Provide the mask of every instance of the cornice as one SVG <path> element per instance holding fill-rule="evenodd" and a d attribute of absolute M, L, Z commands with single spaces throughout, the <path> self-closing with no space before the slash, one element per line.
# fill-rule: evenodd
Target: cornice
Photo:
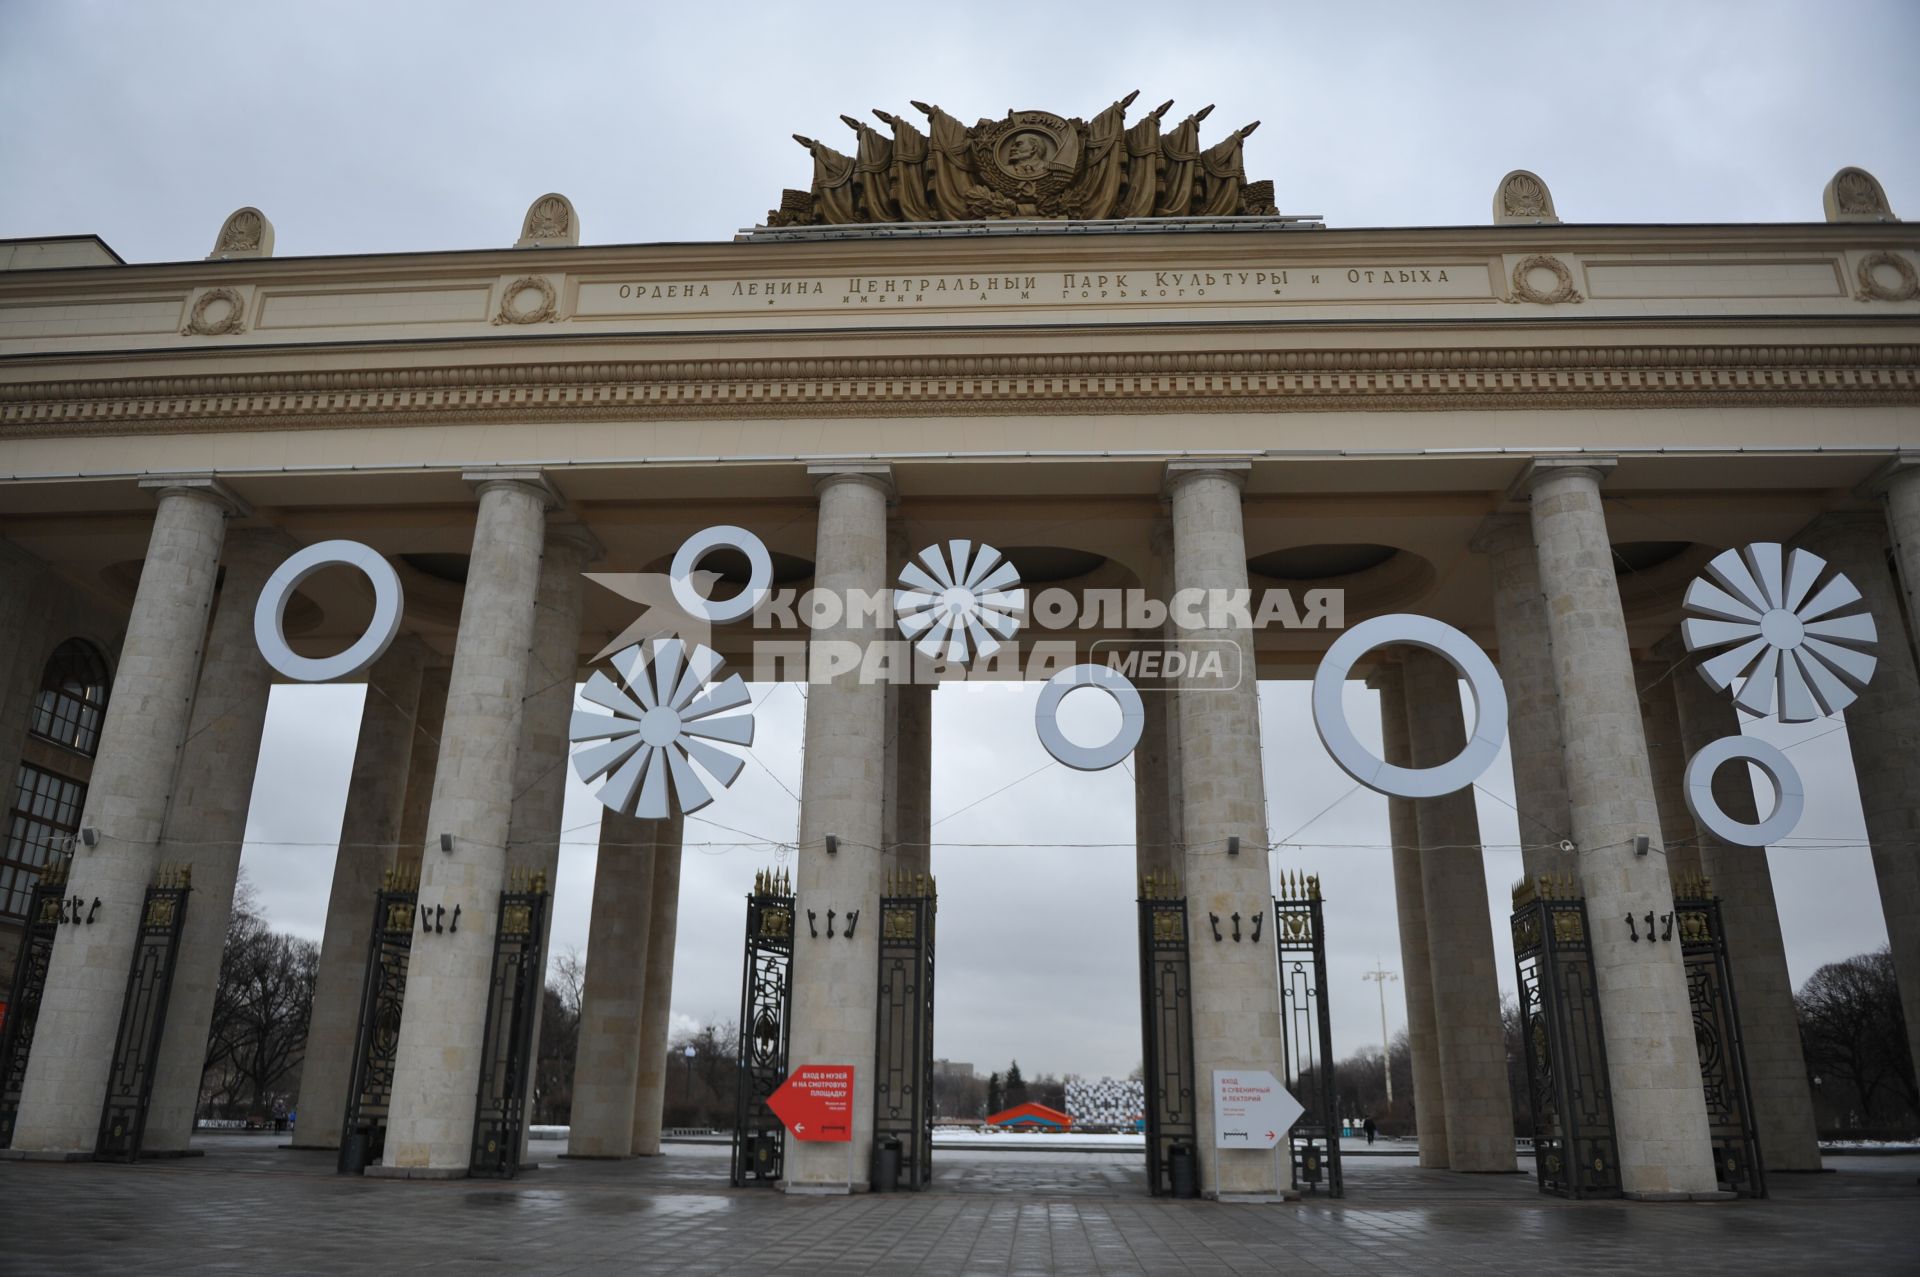
<path fill-rule="evenodd" d="M 0 383 L 0 438 L 18 438 L 539 421 L 1125 413 L 1602 408 L 1920 404 L 1920 344 L 1852 343 L 1829 345 L 1790 344 L 1122 352 L 626 360 L 251 372 Z"/>
<path fill-rule="evenodd" d="M 146 263 L 0 272 L 0 296 L 112 291 L 144 285 L 201 286 L 333 281 L 372 283 L 444 278 L 459 274 L 596 273 L 658 267 L 678 272 L 857 271 L 971 269 L 993 262 L 1011 269 L 1090 261 L 1117 263 L 1246 261 L 1283 265 L 1368 255 L 1391 258 L 1453 253 L 1486 257 L 1533 252 L 1670 254 L 1707 252 L 1788 253 L 1897 248 L 1920 250 L 1920 222 L 1894 223 L 1576 224 L 1439 227 L 1364 227 L 1209 234 L 1096 234 L 1070 230 L 1022 235 L 939 238 L 886 237 L 835 239 L 814 243 L 735 240 L 614 244 L 543 248 L 493 248 Z"/>

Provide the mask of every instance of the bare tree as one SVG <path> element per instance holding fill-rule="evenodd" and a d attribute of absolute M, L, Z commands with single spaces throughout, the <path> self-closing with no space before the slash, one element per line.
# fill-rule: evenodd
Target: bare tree
<path fill-rule="evenodd" d="M 238 886 L 226 936 L 203 1075 L 203 1096 L 229 1109 L 240 1106 L 249 1115 L 282 1117 L 291 1099 L 303 1058 L 320 951 L 314 943 L 271 930 L 259 912 L 257 893 L 243 878 Z"/>
<path fill-rule="evenodd" d="M 577 950 L 570 947 L 554 959 L 543 994 L 534 1095 L 534 1121 L 544 1124 L 564 1124 L 570 1120 L 572 1091 L 577 1053 L 585 965 Z"/>
<path fill-rule="evenodd" d="M 1810 1078 L 1815 1082 L 1816 1108 L 1823 1130 L 1832 1133 L 1886 1136 L 1908 1135 L 1920 1127 L 1920 1095 L 1906 1037 L 1905 1022 L 1890 951 L 1885 947 L 1819 968 L 1796 995 L 1795 1002 Z"/>

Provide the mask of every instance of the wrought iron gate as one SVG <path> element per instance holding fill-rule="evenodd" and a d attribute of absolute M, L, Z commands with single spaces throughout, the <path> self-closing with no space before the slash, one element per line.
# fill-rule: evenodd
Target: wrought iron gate
<path fill-rule="evenodd" d="M 1287 1134 L 1296 1188 L 1317 1193 L 1323 1183 L 1330 1197 L 1344 1196 L 1338 1116 L 1330 1030 L 1330 1008 L 1323 992 L 1328 988 L 1321 891 L 1317 875 L 1300 875 L 1281 875 L 1279 896 L 1273 900 L 1280 982 L 1285 1084 L 1305 1110 Z"/>
<path fill-rule="evenodd" d="M 1520 1026 L 1529 1082 L 1537 1178 L 1541 1191 L 1572 1198 L 1620 1196 L 1622 1189 L 1606 1056 L 1585 903 L 1571 877 L 1546 877 L 1514 887 L 1511 923 L 1518 978 Z"/>
<path fill-rule="evenodd" d="M 186 907 L 190 890 L 190 867 L 163 865 L 145 892 L 140 926 L 132 958 L 96 1144 L 95 1159 L 133 1161 L 139 1157 Z"/>
<path fill-rule="evenodd" d="M 736 1115 L 732 1148 L 731 1181 L 736 1188 L 752 1181 L 771 1182 L 783 1177 L 785 1129 L 766 1104 L 767 1098 L 786 1080 L 792 988 L 794 902 L 790 878 L 784 870 L 758 872 L 747 906 L 736 1083 Z"/>
<path fill-rule="evenodd" d="M 1767 1190 L 1750 1089 L 1718 898 L 1711 895 L 1710 881 L 1703 876 L 1677 877 L 1674 883 L 1675 904 L 1718 1187 L 1745 1197 L 1766 1197 Z"/>
<path fill-rule="evenodd" d="M 64 898 L 71 856 L 55 859 L 42 872 L 31 891 L 26 917 L 27 923 L 7 1004 L 4 1030 L 0 1030 L 0 1148 L 10 1147 L 31 1050 L 35 1024 L 48 972 L 53 944 L 61 923 L 82 921 L 69 912 L 74 903 Z"/>
<path fill-rule="evenodd" d="M 1150 1190 L 1156 1197 L 1176 1192 L 1175 1161 L 1185 1159 L 1187 1175 L 1197 1187 L 1197 1089 L 1195 1084 L 1186 900 L 1170 874 L 1142 876 L 1139 907 L 1146 1157 Z"/>
<path fill-rule="evenodd" d="M 545 980 L 544 921 L 549 899 L 545 872 L 510 870 L 506 889 L 501 892 L 495 935 L 469 1173 L 476 1177 L 511 1178 L 517 1176 L 532 1062 L 533 1030 Z"/>
<path fill-rule="evenodd" d="M 376 901 L 340 1144 L 339 1173 L 357 1173 L 360 1167 L 379 1160 L 383 1152 L 417 901 L 418 868 L 386 870 Z M 364 1149 L 353 1148 L 356 1138 L 364 1141 Z"/>
<path fill-rule="evenodd" d="M 874 1095 L 876 1141 L 899 1140 L 900 1169 L 910 1190 L 924 1189 L 932 1178 L 932 1063 L 934 1020 L 934 961 L 937 888 L 928 874 L 889 873 L 880 908 L 877 1032 Z"/>

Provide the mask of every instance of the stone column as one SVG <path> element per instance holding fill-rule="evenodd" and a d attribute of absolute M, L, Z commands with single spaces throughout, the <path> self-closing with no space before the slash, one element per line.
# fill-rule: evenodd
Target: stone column
<path fill-rule="evenodd" d="M 809 909 L 819 915 L 820 936 L 797 929 L 789 1063 L 854 1065 L 853 1146 L 793 1141 L 788 1146 L 785 1187 L 790 1192 L 838 1192 L 867 1183 L 871 1154 L 877 984 L 877 904 L 881 888 L 885 751 L 885 686 L 862 680 L 859 668 L 832 674 L 824 663 L 832 644 L 852 654 L 882 636 L 873 622 L 843 615 L 839 622 L 811 634 L 814 669 L 808 694 L 796 890 L 802 920 Z M 890 470 L 881 466 L 814 467 L 819 499 L 815 588 L 846 598 L 855 590 L 869 596 L 887 588 L 886 509 L 892 488 Z M 864 921 L 847 940 L 843 920 L 849 910 L 859 910 Z M 826 935 L 828 909 L 841 920 L 831 940 Z M 836 839 L 837 851 L 825 848 L 828 834 Z"/>
<path fill-rule="evenodd" d="M 1920 1062 L 1920 711 L 1920 678 L 1908 642 L 1897 587 L 1888 569 L 1885 525 L 1880 519 L 1864 515 L 1826 515 L 1803 532 L 1795 543 L 1825 558 L 1860 590 L 1880 635 L 1873 652 L 1879 660 L 1871 681 L 1843 713 L 1913 1059 Z"/>
<path fill-rule="evenodd" d="M 191 865 L 193 891 L 183 921 L 144 1134 L 144 1147 L 157 1152 L 185 1150 L 193 1131 L 217 987 L 273 676 L 253 635 L 254 614 L 262 587 L 292 547 L 277 531 L 235 531 L 225 539 L 225 569 L 164 829 L 161 860 Z"/>
<path fill-rule="evenodd" d="M 508 869 L 545 877 L 550 892 L 555 888 L 569 753 L 567 732 L 577 687 L 585 567 L 602 554 L 600 543 L 584 525 L 562 522 L 548 527 L 541 564 L 533 638 L 528 653 L 527 684 L 516 763 L 507 857 Z M 557 898 L 553 896 L 544 915 L 541 951 L 546 955 Z M 533 1008 L 532 1040 L 539 1042 L 544 997 Z M 532 1114 L 535 1069 L 528 1070 L 524 1112 Z M 531 1120 L 521 1123 L 520 1162 L 526 1163 Z"/>
<path fill-rule="evenodd" d="M 96 831 L 97 844 L 77 847 L 70 878 L 70 894 L 102 903 L 94 925 L 62 928 L 53 952 L 18 1112 L 13 1148 L 29 1153 L 89 1154 L 96 1146 L 107 1082 L 146 888 L 160 858 L 158 846 L 189 717 L 227 519 L 239 504 L 211 477 L 145 480 L 141 486 L 158 489 L 159 502 L 81 819 L 82 829 Z"/>
<path fill-rule="evenodd" d="M 1186 887 L 1189 916 L 1195 1079 L 1202 1096 L 1197 1103 L 1199 1162 L 1203 1194 L 1224 1199 L 1270 1199 L 1292 1186 L 1287 1160 L 1267 1150 L 1215 1150 L 1211 1100 L 1215 1072 L 1262 1068 L 1284 1077 L 1277 964 L 1270 931 L 1260 942 L 1214 941 L 1208 914 L 1218 914 L 1225 929 L 1231 914 L 1272 913 L 1272 900 L 1258 711 L 1257 671 L 1250 627 L 1235 626 L 1230 618 L 1203 617 L 1209 626 L 1182 632 L 1182 644 L 1216 646 L 1224 641 L 1239 647 L 1241 677 L 1234 687 L 1184 690 L 1179 697 Z M 1241 502 L 1246 463 L 1170 464 L 1167 471 L 1174 539 L 1174 580 L 1179 589 L 1244 593 L 1248 588 Z M 1229 838 L 1239 839 L 1238 854 L 1229 854 Z"/>
<path fill-rule="evenodd" d="M 1184 819 L 1181 799 L 1180 720 L 1177 685 L 1175 680 L 1162 679 L 1140 685 L 1145 718 L 1141 741 L 1133 756 L 1136 786 L 1136 871 L 1142 875 L 1152 872 L 1171 873 L 1177 882 L 1184 878 Z M 1172 528 L 1168 518 L 1156 518 L 1149 539 L 1150 558 L 1145 584 L 1152 598 L 1165 605 L 1174 594 Z M 1165 648 L 1171 646 L 1179 634 L 1169 621 L 1142 637 Z"/>
<path fill-rule="evenodd" d="M 445 717 L 451 670 L 448 665 L 428 664 L 422 674 L 399 829 L 399 845 L 393 861 L 395 868 L 417 874 L 427 833 L 427 820 L 432 800 Z"/>
<path fill-rule="evenodd" d="M 1445 1104 L 1449 1169 L 1462 1172 L 1506 1172 L 1515 1169 L 1514 1130 L 1484 863 L 1474 798 L 1470 788 L 1415 801 L 1438 1058 Z M 1458 755 L 1468 741 L 1457 675 L 1446 659 L 1424 649 L 1408 648 L 1403 663 L 1411 755 L 1415 768 L 1435 767 Z"/>
<path fill-rule="evenodd" d="M 1694 826 L 1701 866 L 1720 905 L 1763 1164 L 1770 1171 L 1818 1171 L 1822 1166 L 1810 1090 L 1766 849 L 1733 846 Z M 1719 738 L 1741 735 L 1740 715 L 1729 695 L 1712 687 L 1700 676 L 1677 633 L 1654 649 L 1664 662 L 1677 667 L 1671 677 L 1683 753 L 1687 759 Z M 1714 793 L 1723 810 L 1736 819 L 1749 822 L 1758 819 L 1751 778 L 1746 766 L 1723 766 L 1714 778 Z"/>
<path fill-rule="evenodd" d="M 370 669 L 326 915 L 311 1015 L 302 1065 L 293 1148 L 334 1149 L 339 1145 L 358 1032 L 376 895 L 384 874 L 394 863 L 404 799 L 411 782 L 410 769 L 424 663 L 433 657 L 430 648 L 414 635 L 400 637 Z"/>
<path fill-rule="evenodd" d="M 1671 660 L 1634 662 L 1633 673 L 1647 747 L 1648 763 L 1670 877 L 1701 873 L 1700 846 L 1692 816 L 1686 802 L 1685 771 L 1689 753 L 1685 748 L 1675 698 L 1678 671 Z"/>
<path fill-rule="evenodd" d="M 905 683 L 888 689 L 896 695 L 891 779 L 893 787 L 891 809 L 897 868 L 908 873 L 931 874 L 931 854 L 930 769 L 933 684 Z"/>
<path fill-rule="evenodd" d="M 1574 856 L 1556 845 L 1569 838 L 1570 820 L 1557 691 L 1554 679 L 1551 642 L 1531 528 L 1524 515 L 1494 515 L 1485 521 L 1471 546 L 1487 557 L 1494 587 L 1493 612 L 1501 678 L 1509 701 L 1508 734 L 1524 872 L 1531 881 L 1545 874 L 1571 874 L 1574 869 Z"/>
<path fill-rule="evenodd" d="M 1440 1064 L 1424 890 L 1420 831 L 1414 799 L 1387 797 L 1393 880 L 1401 957 L 1420 1167 L 1445 1170 L 1449 1165 L 1445 1095 Z M 1399 664 L 1382 663 L 1367 682 L 1379 694 L 1384 760 L 1396 766 L 1413 766 L 1404 672 Z"/>
<path fill-rule="evenodd" d="M 458 932 L 417 936 L 412 948 L 400 1030 L 383 1164 L 368 1173 L 401 1177 L 457 1178 L 468 1171 L 499 894 L 504 882 L 517 748 L 535 614 L 545 510 L 553 494 L 536 472 L 477 473 L 480 502 L 450 684 L 422 863 L 420 902 L 423 908 L 462 908 Z M 451 838 L 451 851 L 442 850 L 441 837 Z"/>
<path fill-rule="evenodd" d="M 1170 693 L 1158 684 L 1140 688 L 1145 718 L 1141 739 L 1131 758 L 1135 785 L 1136 871 L 1139 876 L 1177 871 L 1180 861 L 1176 848 L 1180 840 L 1174 828 L 1168 744 L 1173 706 Z"/>
<path fill-rule="evenodd" d="M 1886 503 L 1887 522 L 1898 576 L 1903 586 L 1908 624 L 1907 636 L 1912 643 L 1920 644 L 1920 450 L 1903 453 L 1890 465 L 1877 485 Z"/>
<path fill-rule="evenodd" d="M 653 878 L 650 896 L 651 917 L 646 960 L 646 986 L 641 1018 L 631 1150 L 635 1156 L 654 1156 L 660 1154 L 665 1089 L 668 1078 L 666 1057 L 671 1027 L 671 1008 L 682 853 L 683 819 L 678 815 L 654 825 Z"/>
<path fill-rule="evenodd" d="M 1572 831 L 1592 929 L 1591 945 L 1604 1028 L 1624 1192 L 1632 1198 L 1671 1198 L 1717 1193 L 1685 976 L 1678 944 L 1631 943 L 1622 918 L 1672 910 L 1672 897 L 1622 611 L 1598 483 L 1611 462 L 1584 458 L 1534 461 L 1526 480 L 1549 626 L 1565 747 Z M 1649 855 L 1635 855 L 1635 839 L 1649 838 Z"/>
<path fill-rule="evenodd" d="M 631 1155 L 650 925 L 655 851 L 655 823 L 607 811 L 602 814 L 600 844 L 595 872 L 567 1154 L 575 1158 L 623 1158 Z"/>

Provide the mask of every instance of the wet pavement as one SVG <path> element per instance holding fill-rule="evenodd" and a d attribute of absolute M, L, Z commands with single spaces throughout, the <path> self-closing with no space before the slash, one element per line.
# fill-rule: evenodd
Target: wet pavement
<path fill-rule="evenodd" d="M 513 1181 L 392 1182 L 333 1176 L 331 1155 L 283 1150 L 278 1136 L 220 1135 L 199 1140 L 207 1156 L 128 1165 L 0 1162 L 0 1274 L 260 1274 L 537 1273 L 545 1277 L 611 1277 L 615 1274 L 971 1274 L 1542 1273 L 1917 1273 L 1920 1263 L 1920 1156 L 1829 1158 L 1834 1174 L 1774 1176 L 1772 1200 L 1708 1205 L 1571 1203 L 1539 1196 L 1529 1175 L 1454 1176 L 1388 1157 L 1348 1157 L 1346 1199 L 1273 1206 L 1228 1206 L 1147 1198 L 1136 1156 L 1117 1154 L 939 1153 L 931 1192 L 791 1199 L 773 1190 L 728 1188 L 725 1145 L 670 1145 L 665 1157 L 625 1162 L 560 1161 L 561 1144 L 535 1143 L 540 1169 Z"/>

